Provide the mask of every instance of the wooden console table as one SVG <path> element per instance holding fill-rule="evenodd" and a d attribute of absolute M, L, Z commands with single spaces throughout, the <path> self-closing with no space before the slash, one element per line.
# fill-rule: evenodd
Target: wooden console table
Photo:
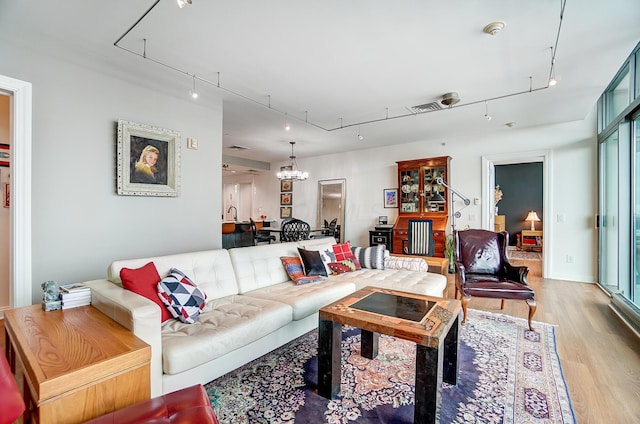
<path fill-rule="evenodd" d="M 40 304 L 5 311 L 6 354 L 12 370 L 18 376 L 22 375 L 23 396 L 27 407 L 23 422 L 71 424 L 79 423 L 150 398 L 150 347 L 123 327 L 91 306 L 44 312 Z"/>

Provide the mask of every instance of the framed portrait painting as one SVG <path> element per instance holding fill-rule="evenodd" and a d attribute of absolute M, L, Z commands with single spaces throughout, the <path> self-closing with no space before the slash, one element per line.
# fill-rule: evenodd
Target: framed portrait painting
<path fill-rule="evenodd" d="M 152 126 L 123 120 L 119 120 L 117 134 L 117 194 L 135 196 L 156 196 L 175 197 L 180 195 L 180 133 L 172 130 Z"/>
<path fill-rule="evenodd" d="M 293 183 L 292 180 L 281 180 L 280 182 L 281 188 L 280 192 L 292 192 L 293 187 Z"/>
<path fill-rule="evenodd" d="M 398 191 L 397 187 L 392 189 L 384 189 L 384 208 L 397 208 L 398 206 Z"/>
<path fill-rule="evenodd" d="M 281 206 L 280 209 L 280 218 L 282 219 L 287 218 L 291 218 L 292 216 L 292 207 L 290 206 Z"/>
<path fill-rule="evenodd" d="M 280 204 L 283 205 L 292 205 L 292 193 L 281 193 Z"/>

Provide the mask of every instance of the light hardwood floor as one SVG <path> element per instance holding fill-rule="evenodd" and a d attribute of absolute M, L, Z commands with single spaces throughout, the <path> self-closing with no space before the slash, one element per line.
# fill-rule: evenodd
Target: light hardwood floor
<path fill-rule="evenodd" d="M 618 317 L 609 307 L 609 298 L 597 285 L 541 278 L 541 261 L 518 261 L 512 260 L 513 265 L 528 265 L 530 269 L 528 281 L 536 292 L 537 308 L 534 320 L 556 325 L 557 348 L 578 423 L 611 424 L 640 423 L 640 339 Z M 524 301 L 505 301 L 505 309 L 501 312 L 499 300 L 473 298 L 469 304 L 470 308 L 506 314 L 526 318 L 528 314 L 528 307 Z M 455 277 L 449 274 L 445 296 L 453 298 L 455 291 Z"/>
<path fill-rule="evenodd" d="M 578 423 L 583 424 L 627 424 L 640 423 L 640 339 L 609 309 L 609 297 L 595 285 L 541 278 L 541 262 L 512 261 L 516 264 L 525 264 L 530 266 L 529 282 L 536 292 L 538 306 L 534 320 L 556 325 L 557 346 Z M 507 301 L 504 310 L 500 311 L 500 300 L 472 299 L 470 303 L 471 308 L 507 314 L 526 318 L 528 311 L 525 302 Z M 445 296 L 453 297 L 455 290 L 454 275 L 449 275 Z M 4 353 L 4 323 L 0 320 L 0 346 Z"/>

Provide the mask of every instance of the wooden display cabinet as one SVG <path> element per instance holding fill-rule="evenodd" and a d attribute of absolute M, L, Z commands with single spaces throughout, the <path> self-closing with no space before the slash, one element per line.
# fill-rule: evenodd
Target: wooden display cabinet
<path fill-rule="evenodd" d="M 393 234 L 393 246 L 392 253 L 402 254 L 402 240 L 408 238 L 408 219 L 431 219 L 433 223 L 433 236 L 435 244 L 434 256 L 444 257 L 445 232 L 448 220 L 451 200 L 449 190 L 442 184 L 438 184 L 438 179 L 442 178 L 445 182 L 449 183 L 450 156 L 437 157 L 397 162 L 398 170 L 399 203 L 398 217 L 394 225 Z"/>

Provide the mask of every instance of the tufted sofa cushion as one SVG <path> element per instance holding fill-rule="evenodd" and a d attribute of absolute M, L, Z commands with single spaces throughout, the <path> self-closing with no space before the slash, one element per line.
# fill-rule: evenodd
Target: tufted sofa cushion
<path fill-rule="evenodd" d="M 355 290 L 355 284 L 348 282 L 337 280 L 333 280 L 330 276 L 327 280 L 301 285 L 294 285 L 290 282 L 282 283 L 273 285 L 252 291 L 246 294 L 248 296 L 280 302 L 290 305 L 293 312 L 293 320 L 301 320 L 317 312 L 322 307 L 354 292 Z"/>
<path fill-rule="evenodd" d="M 298 257 L 297 243 L 293 242 L 275 244 L 254 246 L 237 249 L 230 249 L 229 254 L 231 258 L 236 276 L 240 295 L 257 289 L 285 282 L 290 282 L 290 278 L 280 260 L 281 257 Z"/>
<path fill-rule="evenodd" d="M 224 249 L 211 250 L 127 260 L 116 261 L 112 263 L 108 269 L 108 280 L 121 286 L 120 273 L 121 268 L 139 268 L 149 262 L 153 262 L 161 278 L 167 276 L 173 268 L 177 268 L 190 277 L 195 284 L 207 294 L 208 301 L 218 298 L 238 294 L 235 275 L 228 251 Z"/>
<path fill-rule="evenodd" d="M 224 298 L 208 301 L 196 322 L 192 324 L 186 324 L 176 320 L 168 320 L 162 326 L 162 366 L 165 374 L 177 374 L 217 358 L 242 346 L 251 340 L 256 340 L 288 324 L 292 319 L 292 309 L 288 304 L 246 296 L 229 296 Z"/>

